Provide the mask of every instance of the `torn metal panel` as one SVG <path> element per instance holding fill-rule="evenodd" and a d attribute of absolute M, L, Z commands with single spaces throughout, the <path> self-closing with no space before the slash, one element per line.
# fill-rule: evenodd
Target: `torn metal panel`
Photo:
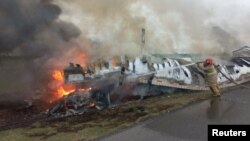
<path fill-rule="evenodd" d="M 102 91 L 92 91 L 89 89 L 87 90 L 78 90 L 60 99 L 56 102 L 53 105 L 47 112 L 48 116 L 59 117 L 63 117 L 73 115 L 80 115 L 85 113 L 91 110 L 101 110 L 108 107 L 110 102 L 109 101 L 109 95 L 105 95 L 107 94 L 100 92 Z"/>

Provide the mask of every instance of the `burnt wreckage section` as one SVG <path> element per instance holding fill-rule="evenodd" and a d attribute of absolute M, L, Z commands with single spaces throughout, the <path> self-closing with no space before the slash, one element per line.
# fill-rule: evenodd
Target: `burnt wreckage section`
<path fill-rule="evenodd" d="M 68 116 L 73 115 L 80 115 L 85 113 L 86 112 L 97 110 L 101 110 L 108 107 L 109 105 L 109 99 L 106 94 L 101 92 L 102 91 L 96 91 L 88 89 L 86 90 L 81 90 L 79 89 L 74 92 L 69 94 L 70 95 L 65 96 L 54 103 L 54 105 L 49 109 L 48 114 L 49 116 L 60 117 Z"/>
<path fill-rule="evenodd" d="M 245 66 L 250 67 L 250 47 L 246 46 L 243 47 L 239 49 L 235 50 L 231 53 L 233 53 L 232 63 L 233 62 L 239 65 L 240 66 Z"/>
<path fill-rule="evenodd" d="M 165 93 L 171 93 L 176 92 L 179 90 L 185 90 L 195 91 L 208 90 L 204 77 L 204 75 L 197 67 L 194 62 L 182 59 L 173 59 L 154 56 L 143 56 L 140 58 L 138 57 L 132 60 L 132 61 L 125 57 L 122 62 L 117 64 L 118 67 L 111 66 L 109 62 L 107 66 L 106 63 L 95 63 L 83 68 L 77 64 L 75 65 L 71 63 L 64 71 L 64 79 L 66 84 L 68 83 L 76 85 L 76 91 L 64 97 L 58 101 L 56 105 L 49 110 L 49 115 L 63 116 L 70 115 L 81 114 L 90 110 L 95 110 L 109 107 L 110 103 L 118 103 L 124 100 L 138 97 L 141 99 L 148 96 L 153 96 Z M 235 51 L 234 51 L 231 59 L 232 63 L 225 65 L 220 65 L 221 71 L 235 80 L 239 80 L 249 72 L 250 60 L 249 61 L 250 47 L 244 47 Z M 227 78 L 220 72 L 217 79 L 218 83 L 224 86 L 231 86 Z"/>
<path fill-rule="evenodd" d="M 74 85 L 76 86 L 76 90 L 68 95 L 65 96 L 54 102 L 51 108 L 47 111 L 48 116 L 59 117 L 61 117 L 73 115 L 80 115 L 90 111 L 101 110 L 105 108 L 109 107 L 110 103 L 110 90 L 114 89 L 115 85 L 114 83 L 109 83 L 105 78 L 101 79 L 98 79 L 94 77 L 91 77 L 92 74 L 88 71 L 87 71 L 78 64 L 76 64 L 76 66 L 72 63 L 70 63 L 69 67 L 65 68 L 64 71 L 64 77 L 65 83 L 69 83 Z M 105 80 L 108 83 L 104 83 Z"/>

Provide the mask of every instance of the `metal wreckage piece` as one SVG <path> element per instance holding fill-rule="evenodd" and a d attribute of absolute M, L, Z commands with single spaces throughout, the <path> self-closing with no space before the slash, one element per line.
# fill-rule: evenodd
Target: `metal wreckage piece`
<path fill-rule="evenodd" d="M 102 93 L 101 91 L 92 91 L 91 89 L 83 90 L 80 89 L 60 99 L 56 102 L 54 104 L 47 112 L 48 116 L 59 117 L 63 117 L 75 115 L 81 115 L 87 112 L 105 109 L 106 108 L 108 107 L 110 103 L 109 100 L 109 94 Z"/>
<path fill-rule="evenodd" d="M 87 89 L 83 89 L 80 87 L 84 84 L 89 83 L 88 79 L 86 77 L 85 71 L 81 66 L 77 64 L 76 66 L 72 63 L 70 63 L 69 67 L 65 68 L 64 71 L 64 79 L 65 83 L 67 83 L 74 84 L 77 88 L 75 91 L 63 97 L 54 103 L 51 108 L 47 111 L 48 116 L 58 117 L 62 117 L 74 115 L 80 115 L 90 111 L 101 110 L 108 107 L 110 104 L 110 98 L 108 89 L 114 85 L 108 84 L 101 87 L 98 87 L 93 89 L 91 88 Z M 93 83 L 96 80 L 92 79 Z M 90 74 L 92 73 L 88 72 L 86 73 Z"/>

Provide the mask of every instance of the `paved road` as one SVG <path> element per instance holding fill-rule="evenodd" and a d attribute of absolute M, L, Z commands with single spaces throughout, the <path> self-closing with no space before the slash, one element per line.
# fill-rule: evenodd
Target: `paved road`
<path fill-rule="evenodd" d="M 214 98 L 201 102 L 194 104 L 170 113 L 167 113 L 159 117 L 154 118 L 138 125 L 102 139 L 104 141 L 184 141 L 203 140 L 207 140 L 207 124 L 250 124 L 250 89 L 245 89 L 239 88 L 234 90 L 227 92 L 220 98 Z"/>

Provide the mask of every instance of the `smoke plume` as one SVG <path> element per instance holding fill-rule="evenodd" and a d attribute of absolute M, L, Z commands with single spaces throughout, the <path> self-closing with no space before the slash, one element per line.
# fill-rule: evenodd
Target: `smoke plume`
<path fill-rule="evenodd" d="M 8 52 L 17 49 L 26 55 L 35 56 L 51 55 L 60 50 L 58 49 L 59 45 L 65 42 L 70 40 L 71 38 L 76 37 L 81 33 L 73 24 L 59 20 L 58 21 L 58 17 L 61 13 L 61 9 L 56 5 L 51 3 L 47 0 L 27 0 L 23 1 L 17 0 L 1 0 L 0 5 L 0 25 L 1 29 L 0 38 L 0 52 Z"/>
<path fill-rule="evenodd" d="M 77 25 L 82 31 L 83 44 L 87 44 L 91 46 L 93 56 L 100 55 L 104 56 L 125 54 L 138 55 L 140 46 L 140 31 L 143 26 L 146 30 L 146 51 L 152 53 L 195 53 L 210 54 L 229 53 L 233 50 L 249 43 L 248 39 L 250 27 L 247 20 L 250 12 L 250 3 L 246 0 L 223 0 L 219 1 L 203 0 L 196 1 L 192 0 L 159 0 L 155 1 L 147 0 L 101 0 L 103 1 L 95 0 L 88 1 L 86 0 L 75 0 L 71 1 L 65 0 L 55 0 L 62 8 L 62 14 L 59 19 L 71 21 Z"/>
<path fill-rule="evenodd" d="M 0 35 L 0 66 L 0 94 L 7 94 L 1 98 L 12 99 L 10 93 L 14 95 L 14 97 L 21 97 L 24 95 L 34 94 L 34 90 L 38 88 L 45 88 L 48 84 L 48 74 L 50 68 L 61 67 L 70 61 L 74 61 L 78 63 L 84 62 L 85 56 L 80 54 L 84 51 L 80 48 L 75 40 L 81 33 L 81 32 L 72 22 L 59 19 L 59 16 L 62 12 L 61 8 L 50 0 L 0 0 L 0 26 L 1 30 Z"/>
<path fill-rule="evenodd" d="M 213 0 L 201 0 L 197 1 L 191 0 L 158 0 L 156 1 L 148 0 L 56 0 L 0 0 L 0 55 L 8 53 L 26 57 L 28 63 L 24 65 L 21 63 L 15 67 L 5 63 L 0 70 L 0 81 L 4 82 L 8 79 L 12 79 L 10 83 L 17 80 L 19 84 L 25 85 L 25 92 L 33 88 L 36 83 L 41 82 L 47 84 L 44 76 L 49 67 L 57 67 L 62 68 L 69 62 L 84 64 L 86 60 L 90 61 L 106 57 L 123 55 L 138 56 L 140 52 L 141 42 L 141 28 L 146 28 L 146 43 L 145 50 L 149 53 L 199 53 L 207 55 L 213 54 L 228 53 L 242 46 L 250 44 L 249 37 L 250 26 L 248 23 L 248 19 L 250 11 L 250 3 L 246 0 L 223 0 L 217 1 Z"/>

